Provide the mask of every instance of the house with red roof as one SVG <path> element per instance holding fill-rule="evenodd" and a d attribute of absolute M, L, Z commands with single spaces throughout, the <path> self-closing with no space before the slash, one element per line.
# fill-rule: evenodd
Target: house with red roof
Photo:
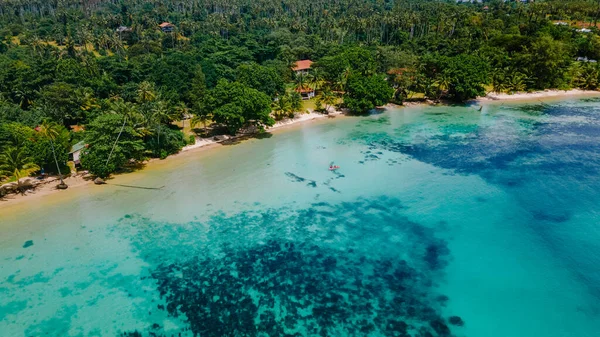
<path fill-rule="evenodd" d="M 176 26 L 171 23 L 167 22 L 164 22 L 159 25 L 159 26 L 161 30 L 162 31 L 166 33 L 171 32 L 174 30 L 175 27 Z"/>
<path fill-rule="evenodd" d="M 308 86 L 305 86 L 297 88 L 294 90 L 299 93 L 304 101 L 312 98 L 315 97 L 315 90 L 312 88 Z"/>
<path fill-rule="evenodd" d="M 303 60 L 297 61 L 292 69 L 296 74 L 297 75 L 307 75 L 310 70 L 313 63 L 313 61 L 306 59 L 307 60 Z"/>

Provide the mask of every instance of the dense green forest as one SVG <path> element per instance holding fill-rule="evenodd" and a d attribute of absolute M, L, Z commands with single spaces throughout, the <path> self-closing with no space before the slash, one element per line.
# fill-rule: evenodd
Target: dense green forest
<path fill-rule="evenodd" d="M 596 25 L 600 12 L 600 0 L 499 1 L 478 3 L 426 0 L 157 0 L 1 0 L 0 9 L 0 179 L 14 180 L 43 170 L 48 173 L 69 172 L 68 153 L 74 143 L 85 142 L 80 165 L 102 178 L 148 158 L 165 158 L 195 140 L 190 125 L 201 135 L 216 132 L 235 134 L 241 130 L 261 130 L 273 124 L 275 120 L 304 110 L 297 88 L 314 88 L 317 96 L 312 102 L 318 111 L 335 104 L 354 113 L 362 113 L 391 101 L 400 104 L 407 99 L 428 98 L 435 101 L 443 99 L 461 102 L 483 95 L 488 91 L 507 92 L 576 87 L 595 90 L 599 82 L 600 39 Z M 297 60 L 310 59 L 315 62 L 308 74 L 295 74 L 292 69 Z M 162 31 L 159 25 L 165 21 L 173 24 L 172 30 Z"/>

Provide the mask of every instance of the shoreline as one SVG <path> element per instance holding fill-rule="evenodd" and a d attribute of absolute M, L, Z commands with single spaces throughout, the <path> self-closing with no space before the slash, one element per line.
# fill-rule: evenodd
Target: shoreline
<path fill-rule="evenodd" d="M 504 94 L 490 93 L 483 97 L 471 100 L 465 103 L 484 104 L 491 104 L 501 102 L 515 102 L 532 100 L 578 98 L 600 96 L 600 91 L 574 89 L 570 90 L 550 90 L 527 93 Z M 26 191 L 23 195 L 19 194 L 10 194 L 0 199 L 0 209 L 21 204 L 25 204 L 27 200 L 35 200 L 48 195 L 53 195 L 57 192 L 83 188 L 83 186 L 90 188 L 95 183 L 91 180 L 80 174 L 63 178 L 69 187 L 67 190 L 57 190 L 55 184 L 57 177 L 50 177 L 47 182 L 39 185 L 34 189 Z M 217 136 L 210 138 L 204 138 L 196 137 L 196 144 L 184 146 L 181 151 L 162 160 L 155 158 L 145 161 L 144 166 L 163 161 L 175 157 L 179 157 L 225 145 L 227 142 L 242 141 L 253 136 L 249 134 L 242 134 L 234 136 Z M 265 131 L 269 133 L 275 133 L 314 121 L 331 119 L 344 116 L 343 112 L 334 109 L 327 115 L 310 111 L 307 113 L 301 114 L 292 119 L 287 118 L 277 122 Z M 424 106 L 449 105 L 450 102 L 436 103 L 432 101 L 426 100 L 421 102 L 406 102 L 402 105 L 389 103 L 382 107 L 386 110 Z M 134 172 L 130 172 L 115 174 L 112 179 L 108 180 L 108 186 L 111 180 L 120 180 Z M 61 195 L 68 195 L 68 192 Z"/>
<path fill-rule="evenodd" d="M 88 174 L 78 174 L 66 176 L 63 179 L 69 188 L 65 190 L 60 190 L 55 187 L 59 179 L 53 176 L 48 178 L 33 189 L 28 190 L 23 194 L 15 193 L 9 194 L 0 199 L 0 210 L 5 207 L 17 206 L 50 195 L 57 195 L 62 191 L 66 192 L 74 189 L 89 188 L 95 185 L 93 179 L 89 178 Z M 223 146 L 228 142 L 237 141 L 242 141 L 253 136 L 249 134 L 240 134 L 233 136 L 218 136 L 210 138 L 204 138 L 196 137 L 196 143 L 192 145 L 188 145 L 182 148 L 181 151 L 162 160 L 157 158 L 153 158 L 148 160 L 143 163 L 144 166 L 150 165 L 177 157 L 180 157 Z M 321 120 L 326 120 L 344 116 L 343 112 L 335 110 L 326 115 L 312 112 L 301 114 L 292 119 L 287 118 L 277 122 L 271 127 L 265 131 L 271 133 L 279 132 L 285 130 L 314 121 Z M 107 185 L 111 185 L 111 181 L 124 179 L 124 177 L 139 171 L 114 174 L 112 178 L 107 180 Z M 66 196 L 71 193 L 64 193 L 60 196 Z"/>
<path fill-rule="evenodd" d="M 488 104 L 510 102 L 520 102 L 558 99 L 578 98 L 591 97 L 600 97 L 600 90 L 583 90 L 579 89 L 561 90 L 549 89 L 544 91 L 524 92 L 516 92 L 511 94 L 507 93 L 498 93 L 490 92 L 483 96 L 463 102 L 466 104 Z M 385 107 L 400 108 L 406 108 L 424 106 L 439 106 L 461 104 L 452 101 L 444 100 L 437 102 L 428 99 L 424 99 L 420 101 L 408 101 L 400 105 L 389 103 Z"/>
<path fill-rule="evenodd" d="M 329 118 L 340 116 L 343 116 L 343 112 L 335 110 L 326 115 L 319 113 L 312 112 L 301 114 L 292 119 L 286 118 L 276 122 L 273 126 L 268 128 L 265 132 L 271 133 L 274 131 L 284 129 L 294 125 L 320 119 Z M 195 144 L 184 146 L 180 152 L 174 155 L 175 156 L 188 151 L 213 145 L 228 141 L 243 139 L 250 136 L 249 134 L 240 134 L 242 135 L 231 136 L 216 136 L 212 138 L 204 138 L 196 137 L 196 140 Z M 221 141 L 214 138 L 222 137 Z M 157 160 L 155 158 L 149 161 Z"/>
<path fill-rule="evenodd" d="M 517 92 L 512 94 L 504 93 L 495 93 L 489 92 L 486 96 L 475 99 L 474 102 L 485 102 L 508 101 L 515 101 L 535 99 L 554 98 L 564 98 L 588 96 L 600 96 L 600 91 L 592 90 L 571 89 L 569 90 L 549 90 L 530 92 Z"/>

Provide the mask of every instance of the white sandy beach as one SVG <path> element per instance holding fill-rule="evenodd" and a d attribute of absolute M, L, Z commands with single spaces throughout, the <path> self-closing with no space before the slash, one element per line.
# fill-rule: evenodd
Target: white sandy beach
<path fill-rule="evenodd" d="M 275 130 L 300 123 L 307 122 L 313 120 L 327 118 L 333 116 L 337 116 L 343 113 L 339 111 L 333 111 L 328 115 L 317 113 L 310 111 L 311 112 L 296 115 L 295 118 L 286 118 L 276 122 L 274 126 L 268 128 L 266 132 L 271 132 Z M 196 141 L 195 144 L 189 145 L 184 147 L 181 152 L 183 152 L 203 147 L 221 142 L 223 140 L 218 140 L 214 138 L 206 138 L 196 137 Z M 229 139 L 236 137 L 227 137 Z"/>
<path fill-rule="evenodd" d="M 490 92 L 484 97 L 477 98 L 475 101 L 481 102 L 492 101 L 501 101 L 524 100 L 547 98 L 575 97 L 586 96 L 600 96 L 600 91 L 590 90 L 573 89 L 571 90 L 550 90 L 531 92 L 519 92 L 511 94 L 505 93 L 498 93 Z"/>

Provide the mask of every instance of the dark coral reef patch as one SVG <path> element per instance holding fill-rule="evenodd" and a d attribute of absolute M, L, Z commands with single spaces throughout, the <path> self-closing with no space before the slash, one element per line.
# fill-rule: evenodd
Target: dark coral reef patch
<path fill-rule="evenodd" d="M 136 216 L 122 219 L 118 226 L 130 229 L 129 237 L 152 266 L 149 272 L 166 304 L 158 308 L 175 317 L 182 317 L 188 322 L 190 331 L 200 336 L 329 336 L 352 335 L 391 336 L 451 336 L 452 330 L 440 313 L 448 298 L 436 290 L 450 255 L 445 241 L 439 238 L 437 230 L 411 221 L 402 216 L 403 208 L 398 199 L 383 197 L 336 204 L 321 202 L 304 209 L 279 208 L 240 212 L 232 215 L 216 214 L 206 221 L 181 224 L 160 223 Z"/>

